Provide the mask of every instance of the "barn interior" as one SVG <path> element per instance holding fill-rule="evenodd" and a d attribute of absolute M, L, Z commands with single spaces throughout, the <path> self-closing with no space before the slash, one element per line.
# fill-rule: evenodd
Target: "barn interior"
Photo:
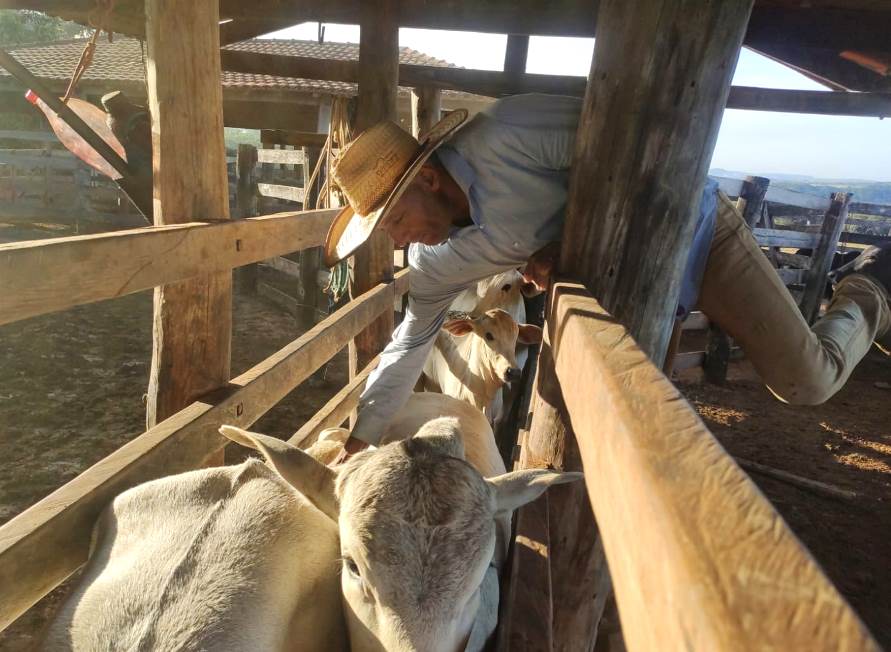
<path fill-rule="evenodd" d="M 375 235 L 351 260 L 348 302 L 319 318 L 307 332 L 239 375 L 232 376 L 232 282 L 249 282 L 253 264 L 277 258 L 297 267 L 311 311 L 323 305 L 316 278 L 330 279 L 317 253 L 337 209 L 314 175 L 345 137 L 332 137 L 332 93 L 229 88 L 220 83 L 228 74 L 357 86 L 344 120 L 353 135 L 386 118 L 422 134 L 451 108 L 517 93 L 542 92 L 584 97 L 570 186 L 559 274 L 544 307 L 546 340 L 527 371 L 509 431 L 501 433 L 515 468 L 585 470 L 585 483 L 557 488 L 517 512 L 496 643 L 497 650 L 685 649 L 876 649 L 891 642 L 891 630 L 879 615 L 858 614 L 747 473 L 758 473 L 729 454 L 670 379 L 671 371 L 701 368 L 720 383 L 734 346 L 713 329 L 697 351 L 678 348 L 685 327 L 675 321 L 681 274 L 691 245 L 697 189 L 703 186 L 724 108 L 879 117 L 891 114 L 891 3 L 883 0 L 566 1 L 556 2 L 277 1 L 197 0 L 186 5 L 165 0 L 10 0 L 10 8 L 35 10 L 144 43 L 146 101 L 152 121 L 151 227 L 0 245 L 0 326 L 154 288 L 153 347 L 145 432 L 0 527 L 0 629 L 9 627 L 79 569 L 88 556 L 92 524 L 105 504 L 119 492 L 147 480 L 223 461 L 222 423 L 249 427 L 344 349 L 349 381 L 289 439 L 306 446 L 325 428 L 346 422 L 399 317 L 393 308 L 409 290 L 408 274 L 388 237 Z M 722 183 L 777 261 L 794 245 L 813 249 L 807 267 L 783 268 L 810 321 L 819 313 L 829 266 L 854 199 L 842 193 L 806 207 L 824 216 L 817 232 L 778 235 L 760 207 L 783 194 L 752 177 Z M 508 34 L 504 71 L 493 72 L 408 61 L 399 53 L 399 27 Z M 303 22 L 351 23 L 358 21 L 363 35 L 355 59 L 269 52 L 237 44 Z M 525 73 L 529 35 L 597 37 L 588 79 Z M 780 90 L 730 85 L 741 47 L 756 51 L 829 88 L 828 92 Z M 256 203 L 250 171 L 259 162 L 304 166 L 301 191 L 267 182 L 271 198 L 298 200 L 301 209 Z M 273 150 L 243 148 L 229 161 L 222 137 L 224 125 L 263 129 Z M 0 86 L 10 102 L 19 102 L 20 91 L 4 76 Z M 230 192 L 227 166 L 251 193 Z"/>

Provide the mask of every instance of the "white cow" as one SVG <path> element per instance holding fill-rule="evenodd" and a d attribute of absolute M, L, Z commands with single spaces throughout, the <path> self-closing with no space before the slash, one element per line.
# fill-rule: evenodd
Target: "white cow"
<path fill-rule="evenodd" d="M 526 469 L 486 479 L 465 460 L 463 440 L 458 419 L 446 417 L 430 421 L 413 437 L 359 453 L 336 470 L 325 467 L 310 456 L 275 439 L 224 426 L 224 433 L 234 440 L 262 451 L 276 470 L 317 504 L 334 506 L 339 528 L 343 563 L 341 584 L 352 649 L 397 652 L 456 652 L 482 649 L 495 627 L 497 615 L 498 579 L 492 561 L 495 556 L 497 523 L 502 516 L 539 496 L 549 485 L 578 480 L 581 474 Z"/>
<path fill-rule="evenodd" d="M 493 421 L 493 399 L 505 383 L 519 380 L 522 372 L 516 360 L 516 343 L 529 344 L 541 341 L 541 329 L 536 326 L 517 323 L 505 310 L 493 309 L 479 315 L 446 321 L 425 363 L 423 370 L 423 387 L 429 391 L 437 391 L 465 401 L 482 411 Z"/>
<path fill-rule="evenodd" d="M 120 494 L 103 513 L 94 529 L 91 553 L 77 587 L 61 607 L 49 629 L 43 649 L 93 652 L 117 650 L 275 651 L 282 650 L 326 651 L 347 649 L 339 575 L 339 546 L 334 504 L 316 505 L 293 487 L 298 485 L 255 458 L 239 465 L 199 470 L 148 482 Z"/>
<path fill-rule="evenodd" d="M 466 313 L 472 317 L 477 317 L 492 309 L 503 309 L 519 324 L 526 323 L 526 310 L 524 297 L 530 298 L 542 293 L 533 284 L 524 281 L 521 273 L 515 269 L 491 276 L 482 280 L 459 295 L 452 304 L 451 310 Z M 516 399 L 517 383 L 507 383 L 501 391 L 496 391 L 486 412 L 493 424 L 497 426 L 503 417 L 505 409 Z M 528 358 L 528 349 L 526 344 L 518 344 L 515 354 L 517 367 L 522 370 L 525 366 Z"/>

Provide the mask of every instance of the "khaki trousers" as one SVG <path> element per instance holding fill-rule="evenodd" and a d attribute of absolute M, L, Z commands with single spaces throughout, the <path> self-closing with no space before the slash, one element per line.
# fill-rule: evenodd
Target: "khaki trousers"
<path fill-rule="evenodd" d="M 810 327 L 735 207 L 723 194 L 719 193 L 716 231 L 705 270 L 699 302 L 700 309 L 739 344 L 770 390 L 782 401 L 798 405 L 815 405 L 826 401 L 842 387 L 854 368 L 867 352 L 875 339 L 884 335 L 891 329 L 891 314 L 886 289 L 865 275 L 851 275 L 842 280 L 825 315 Z"/>

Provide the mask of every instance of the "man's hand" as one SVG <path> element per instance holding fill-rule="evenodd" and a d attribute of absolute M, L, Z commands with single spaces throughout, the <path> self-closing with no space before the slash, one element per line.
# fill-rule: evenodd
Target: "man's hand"
<path fill-rule="evenodd" d="M 547 291 L 550 278 L 555 271 L 560 251 L 560 242 L 554 242 L 547 245 L 533 254 L 529 259 L 524 267 L 520 270 L 525 282 L 533 284 L 538 291 Z"/>
<path fill-rule="evenodd" d="M 361 440 L 352 437 L 348 437 L 341 452 L 331 465 L 336 466 L 345 462 L 354 455 L 360 452 L 369 446 L 369 444 Z"/>

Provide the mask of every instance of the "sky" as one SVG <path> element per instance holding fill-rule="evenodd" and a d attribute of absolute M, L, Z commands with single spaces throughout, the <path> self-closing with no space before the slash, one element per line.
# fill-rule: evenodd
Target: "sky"
<path fill-rule="evenodd" d="M 730 109 L 725 112 L 711 167 L 769 176 L 780 173 L 810 176 L 827 179 L 858 179 L 891 182 L 891 119 L 794 114 L 736 110 Z M 467 68 L 490 70 L 502 70 L 506 40 L 506 35 L 400 28 L 400 44 Z M 594 39 L 532 36 L 530 40 L 526 72 L 585 76 L 589 73 Z M 741 54 L 733 81 L 735 85 L 808 90 L 828 90 L 782 65 L 744 49 Z M 354 25 L 325 24 L 325 40 L 332 42 L 359 42 L 359 27 Z M 306 23 L 268 35 L 272 38 L 317 39 L 317 23 Z"/>

